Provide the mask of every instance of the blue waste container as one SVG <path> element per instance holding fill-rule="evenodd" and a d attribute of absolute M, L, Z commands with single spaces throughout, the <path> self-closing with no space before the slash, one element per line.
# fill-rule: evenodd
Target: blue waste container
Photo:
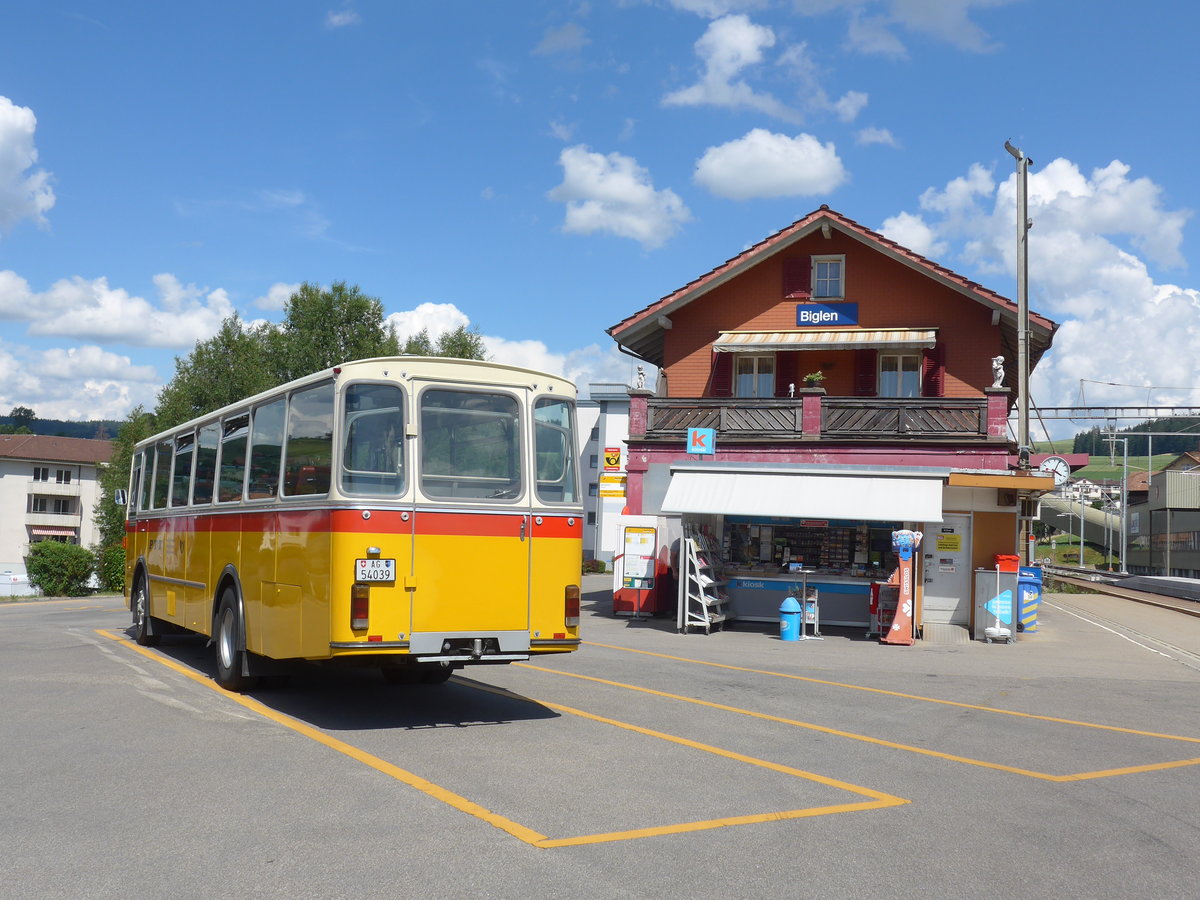
<path fill-rule="evenodd" d="M 780 607 L 780 635 L 782 641 L 799 641 L 801 632 L 803 607 L 795 597 L 787 596 Z"/>
<path fill-rule="evenodd" d="M 1019 567 L 1017 588 L 1018 606 L 1017 631 L 1022 632 L 1037 632 L 1037 614 L 1042 594 L 1043 584 L 1043 571 L 1041 567 Z"/>

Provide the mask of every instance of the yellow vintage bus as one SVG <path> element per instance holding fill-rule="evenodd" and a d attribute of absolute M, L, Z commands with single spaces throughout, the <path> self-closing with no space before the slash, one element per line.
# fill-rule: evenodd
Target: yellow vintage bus
<path fill-rule="evenodd" d="M 575 386 L 564 378 L 513 366 L 443 358 L 398 357 L 354 361 L 293 381 L 146 439 L 135 447 L 127 502 L 125 594 L 137 643 L 152 646 L 163 634 L 183 630 L 209 636 L 216 650 L 217 682 L 228 690 L 247 690 L 279 660 L 340 661 L 378 667 L 390 681 L 440 683 L 464 665 L 501 664 L 578 648 L 583 512 L 576 463 Z"/>

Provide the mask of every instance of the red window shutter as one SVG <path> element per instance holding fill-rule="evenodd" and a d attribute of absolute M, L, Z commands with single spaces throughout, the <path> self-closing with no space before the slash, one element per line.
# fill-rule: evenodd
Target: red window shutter
<path fill-rule="evenodd" d="M 922 395 L 926 397 L 944 397 L 945 368 L 944 359 L 944 345 L 936 344 L 933 348 L 928 348 L 923 351 L 922 366 Z"/>
<path fill-rule="evenodd" d="M 877 351 L 873 349 L 860 349 L 855 351 L 855 369 L 854 390 L 855 396 L 876 396 L 878 391 L 877 380 Z"/>
<path fill-rule="evenodd" d="M 784 298 L 810 299 L 811 295 L 811 261 L 809 256 L 784 259 L 782 268 L 783 276 L 782 294 Z"/>
<path fill-rule="evenodd" d="M 799 367 L 799 351 L 782 351 L 775 354 L 775 389 L 774 396 L 778 398 L 787 398 L 789 394 L 789 385 L 793 384 L 798 388 L 802 386 L 797 375 Z"/>
<path fill-rule="evenodd" d="M 733 392 L 733 354 L 726 352 L 714 352 L 707 395 L 713 397 L 731 397 Z"/>

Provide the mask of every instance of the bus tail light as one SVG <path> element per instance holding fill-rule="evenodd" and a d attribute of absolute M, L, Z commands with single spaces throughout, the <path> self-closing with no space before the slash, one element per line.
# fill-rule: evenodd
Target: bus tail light
<path fill-rule="evenodd" d="M 568 627 L 577 627 L 579 624 L 580 608 L 580 589 L 578 585 L 568 585 L 565 589 L 565 625 Z"/>
<path fill-rule="evenodd" d="M 363 630 L 368 627 L 369 609 L 369 586 L 362 584 L 354 584 L 351 589 L 350 625 L 352 630 Z"/>

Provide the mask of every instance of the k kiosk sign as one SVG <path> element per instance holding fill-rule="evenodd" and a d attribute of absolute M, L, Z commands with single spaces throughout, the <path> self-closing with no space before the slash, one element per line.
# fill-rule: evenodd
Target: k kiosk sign
<path fill-rule="evenodd" d="M 797 327 L 816 327 L 849 326 L 858 325 L 858 303 L 817 304 L 797 304 L 796 319 Z"/>

